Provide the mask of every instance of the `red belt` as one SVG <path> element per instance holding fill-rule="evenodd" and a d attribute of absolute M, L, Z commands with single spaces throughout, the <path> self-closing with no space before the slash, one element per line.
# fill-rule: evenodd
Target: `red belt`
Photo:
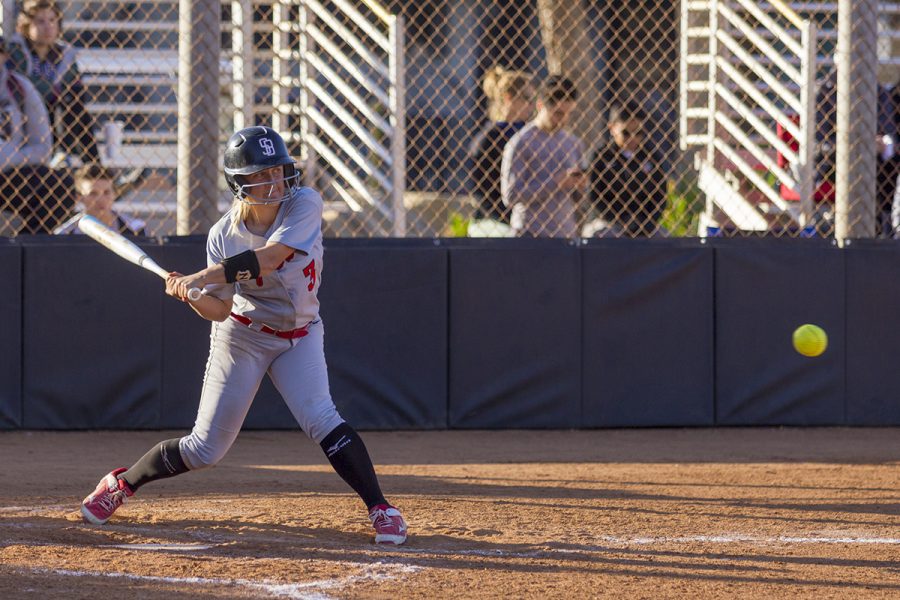
<path fill-rule="evenodd" d="M 308 328 L 309 324 L 305 325 L 305 326 L 291 330 L 285 331 L 274 330 L 266 325 L 261 325 L 259 331 L 285 339 L 294 339 L 303 337 L 308 334 Z M 249 318 L 239 314 L 231 313 L 231 317 L 237 321 L 249 327 L 253 326 L 253 321 Z"/>

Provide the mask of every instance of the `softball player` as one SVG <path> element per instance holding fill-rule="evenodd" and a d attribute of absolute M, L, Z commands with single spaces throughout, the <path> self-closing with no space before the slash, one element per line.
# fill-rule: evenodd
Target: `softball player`
<path fill-rule="evenodd" d="M 406 540 L 407 526 L 400 512 L 385 500 L 363 440 L 340 416 L 329 393 L 318 298 L 323 252 L 321 226 L 323 203 L 317 191 L 297 186 L 299 175 L 280 135 L 268 127 L 252 127 L 238 131 L 229 139 L 224 158 L 226 180 L 235 196 L 234 206 L 209 232 L 207 244 L 207 268 L 187 276 L 172 272 L 166 283 L 166 293 L 187 302 L 202 317 L 212 321 L 211 343 L 197 419 L 190 435 L 160 442 L 129 468 L 118 468 L 106 475 L 80 506 L 85 521 L 104 525 L 116 509 L 147 482 L 215 465 L 233 444 L 262 379 L 267 372 L 305 433 L 320 445 L 335 470 L 365 502 L 376 533 L 375 542 L 401 544 Z M 190 302 L 186 296 L 192 287 L 205 288 L 201 299 Z"/>

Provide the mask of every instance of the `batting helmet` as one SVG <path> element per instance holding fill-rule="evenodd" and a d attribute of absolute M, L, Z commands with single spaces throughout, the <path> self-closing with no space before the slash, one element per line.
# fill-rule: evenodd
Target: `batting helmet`
<path fill-rule="evenodd" d="M 285 183 L 285 192 L 283 197 L 271 202 L 281 202 L 289 199 L 292 189 L 299 182 L 299 173 L 282 137 L 273 129 L 261 125 L 238 130 L 229 138 L 224 155 L 224 170 L 226 182 L 237 198 L 245 201 L 248 186 L 245 176 L 277 166 L 283 166 L 283 180 Z M 276 181 L 252 184 L 254 187 L 270 185 Z"/>

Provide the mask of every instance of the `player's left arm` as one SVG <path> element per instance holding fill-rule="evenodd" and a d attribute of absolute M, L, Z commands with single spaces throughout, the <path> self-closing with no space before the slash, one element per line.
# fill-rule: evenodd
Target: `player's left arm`
<path fill-rule="evenodd" d="M 268 242 L 266 246 L 256 250 L 255 253 L 260 266 L 260 276 L 265 276 L 275 272 L 280 265 L 282 265 L 289 256 L 294 253 L 306 254 L 306 252 L 289 246 L 279 242 Z"/>
<path fill-rule="evenodd" d="M 181 298 L 187 298 L 187 292 L 193 287 L 202 288 L 210 284 L 222 284 L 254 279 L 271 275 L 293 252 L 303 252 L 278 242 L 270 242 L 265 246 L 255 250 L 248 250 L 242 253 L 232 256 L 193 274 L 177 278 L 174 289 Z"/>

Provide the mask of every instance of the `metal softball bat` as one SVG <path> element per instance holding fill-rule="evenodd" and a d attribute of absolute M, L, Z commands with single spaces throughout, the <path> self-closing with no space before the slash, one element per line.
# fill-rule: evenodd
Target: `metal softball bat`
<path fill-rule="evenodd" d="M 116 231 L 110 228 L 94 217 L 89 215 L 83 215 L 79 221 L 79 228 L 83 233 L 104 246 L 116 254 L 134 264 L 149 270 L 164 279 L 168 279 L 168 272 L 160 266 L 135 244 Z M 197 288 L 190 288 L 188 298 L 193 301 L 199 300 L 202 296 L 201 290 Z"/>

